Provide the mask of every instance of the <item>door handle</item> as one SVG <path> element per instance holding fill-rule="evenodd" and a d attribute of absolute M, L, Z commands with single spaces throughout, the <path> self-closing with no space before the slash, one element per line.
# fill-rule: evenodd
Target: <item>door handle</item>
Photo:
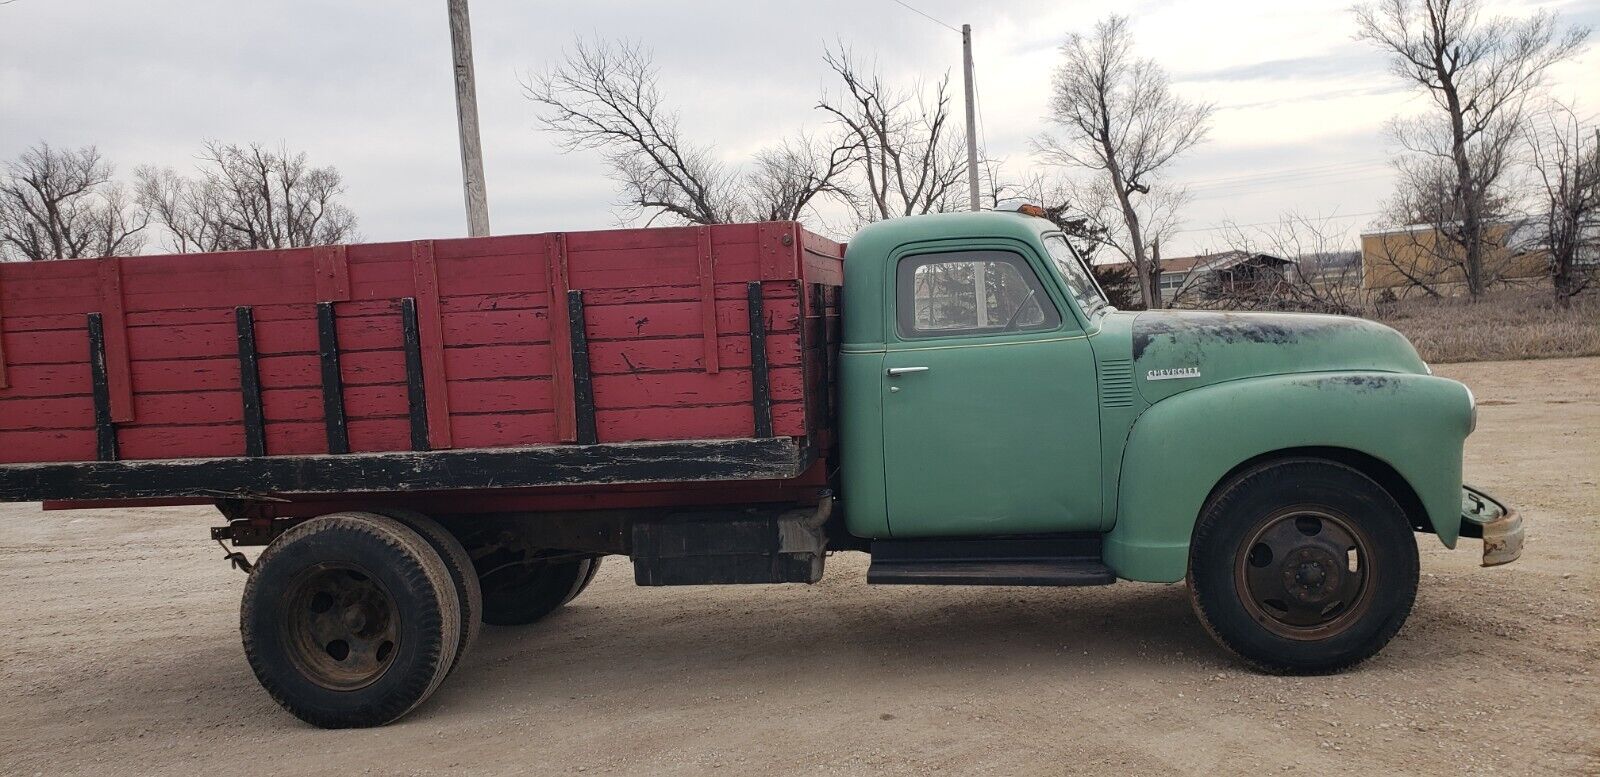
<path fill-rule="evenodd" d="M 930 368 L 926 366 L 912 366 L 910 367 L 900 367 L 888 368 L 886 371 L 887 375 L 892 377 L 912 373 L 928 372 Z"/>

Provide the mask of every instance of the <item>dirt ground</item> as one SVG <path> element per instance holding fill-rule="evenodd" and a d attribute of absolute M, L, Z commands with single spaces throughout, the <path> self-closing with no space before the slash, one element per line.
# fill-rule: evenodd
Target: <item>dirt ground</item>
<path fill-rule="evenodd" d="M 1287 679 L 1243 671 L 1213 646 L 1191 614 L 1183 587 L 1128 583 L 1089 589 L 867 587 L 861 554 L 838 554 L 819 586 L 637 589 L 625 561 L 612 559 L 586 595 L 538 626 L 487 630 L 477 649 L 430 702 L 394 726 L 364 731 L 316 731 L 279 710 L 256 685 L 239 646 L 236 611 L 244 581 L 203 538 L 215 516 L 199 508 L 43 514 L 35 504 L 0 509 L 0 774 L 368 773 L 886 774 L 1233 773 L 1598 774 L 1600 762 L 1600 358 L 1445 366 L 1439 372 L 1470 383 L 1483 405 L 1481 426 L 1468 445 L 1467 478 L 1522 508 L 1529 532 L 1524 558 L 1510 567 L 1479 569 L 1476 540 L 1452 552 L 1421 535 L 1424 579 L 1411 621 L 1379 657 L 1341 676 Z"/>

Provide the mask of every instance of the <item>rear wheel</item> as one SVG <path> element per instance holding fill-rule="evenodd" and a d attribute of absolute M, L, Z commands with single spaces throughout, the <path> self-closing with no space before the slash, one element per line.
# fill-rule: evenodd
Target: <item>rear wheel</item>
<path fill-rule="evenodd" d="M 1216 640 L 1246 661 L 1271 672 L 1310 673 L 1338 671 L 1374 655 L 1400 630 L 1414 601 L 1419 572 L 1417 546 L 1404 511 L 1382 487 L 1353 468 L 1320 459 L 1294 459 L 1267 464 L 1245 472 L 1222 489 L 1203 509 L 1191 546 L 1189 582 L 1192 603 L 1199 618 Z"/>
<path fill-rule="evenodd" d="M 325 728 L 377 726 L 394 721 L 427 699 L 449 673 L 460 637 L 460 600 L 443 560 L 424 538 L 394 519 L 368 513 L 339 513 L 302 522 L 286 531 L 263 552 L 245 587 L 241 611 L 241 630 L 246 656 L 263 687 L 285 709 L 308 723 Z"/>
<path fill-rule="evenodd" d="M 383 509 L 380 514 L 398 521 L 422 536 L 439 555 L 448 570 L 457 593 L 461 613 L 460 622 L 460 634 L 451 672 L 475 642 L 480 631 L 483 603 L 480 585 L 471 557 L 458 539 L 440 523 L 421 513 L 402 509 Z"/>
<path fill-rule="evenodd" d="M 588 585 L 599 568 L 600 558 L 549 560 L 535 558 L 519 563 L 503 565 L 489 569 L 480 580 L 484 597 L 483 622 L 493 625 L 525 625 L 539 621 L 580 594 Z"/>
<path fill-rule="evenodd" d="M 519 521 L 512 519 L 488 519 L 476 523 L 461 535 L 476 570 L 482 594 L 482 618 L 484 623 L 495 625 L 526 625 L 540 620 L 573 599 L 589 585 L 599 568 L 600 557 L 586 553 L 551 549 L 537 546 Z"/>

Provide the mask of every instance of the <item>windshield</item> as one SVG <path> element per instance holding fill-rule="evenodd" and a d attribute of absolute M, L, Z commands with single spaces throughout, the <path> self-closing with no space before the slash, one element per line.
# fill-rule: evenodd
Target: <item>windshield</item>
<path fill-rule="evenodd" d="M 1090 272 L 1063 236 L 1058 234 L 1044 236 L 1044 244 L 1071 294 L 1086 317 L 1091 318 L 1108 307 L 1106 298 Z"/>

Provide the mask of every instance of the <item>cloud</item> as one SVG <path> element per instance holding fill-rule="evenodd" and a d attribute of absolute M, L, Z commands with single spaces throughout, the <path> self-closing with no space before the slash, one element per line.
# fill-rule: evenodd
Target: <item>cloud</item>
<path fill-rule="evenodd" d="M 1191 71 L 1175 74 L 1175 80 L 1182 82 L 1218 82 L 1346 79 L 1379 75 L 1384 72 L 1384 61 L 1381 55 L 1374 51 L 1348 49 L 1312 55 L 1249 62 L 1207 70 Z"/>

